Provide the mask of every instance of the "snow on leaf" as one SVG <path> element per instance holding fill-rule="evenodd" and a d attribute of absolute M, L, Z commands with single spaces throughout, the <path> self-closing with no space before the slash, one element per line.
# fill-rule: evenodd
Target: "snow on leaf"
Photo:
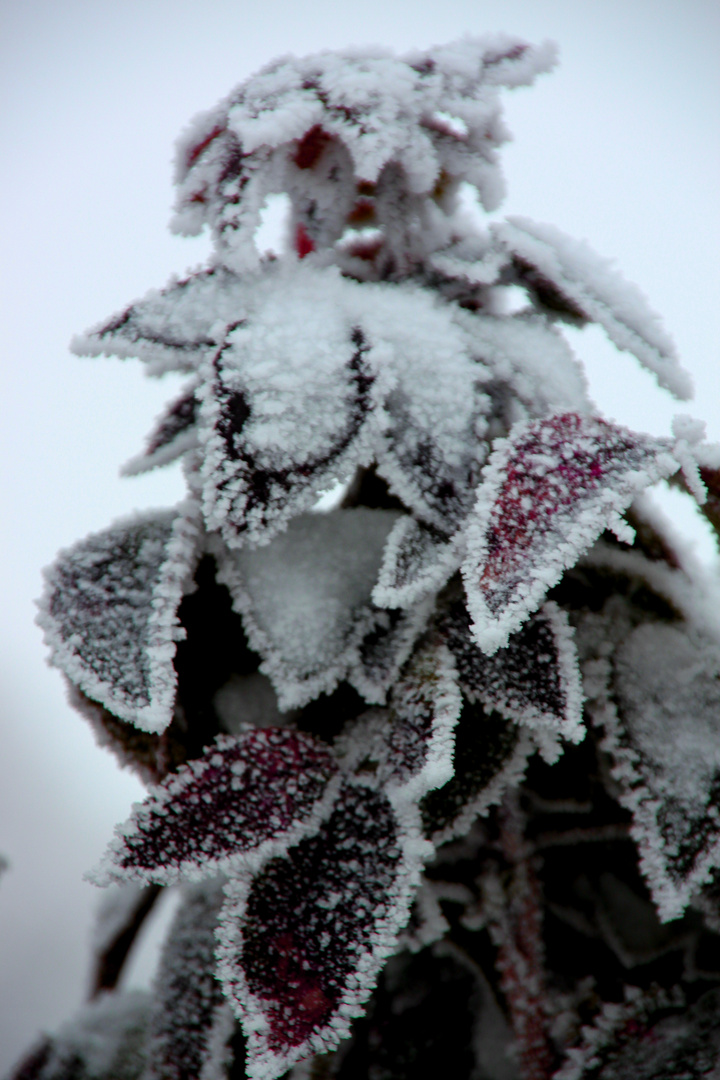
<path fill-rule="evenodd" d="M 155 981 L 155 994 L 147 1033 L 147 1064 L 142 1080 L 197 1080 L 212 1050 L 210 1036 L 216 1014 L 224 1005 L 222 989 L 215 975 L 215 932 L 223 899 L 223 881 L 216 878 L 188 889 L 182 900 L 168 933 Z"/>
<path fill-rule="evenodd" d="M 358 661 L 362 640 L 373 630 L 381 614 L 372 604 L 371 595 L 385 541 L 398 515 L 395 511 L 358 508 L 297 516 L 285 531 L 263 547 L 228 552 L 217 547 L 218 579 L 229 588 L 236 609 L 241 613 L 251 648 L 263 657 L 262 669 L 273 682 L 282 710 L 303 704 L 323 692 L 330 692 Z"/>
<path fill-rule="evenodd" d="M 197 448 L 197 427 L 198 403 L 196 395 L 197 384 L 194 380 L 185 391 L 167 407 L 157 420 L 154 428 L 148 437 L 145 450 L 122 466 L 121 474 L 126 476 L 139 474 L 174 461 L 188 451 Z"/>
<path fill-rule="evenodd" d="M 223 340 L 227 326 L 236 322 L 244 315 L 247 284 L 236 275 L 221 267 L 212 266 L 181 280 L 174 280 L 163 290 L 153 290 L 119 314 L 74 338 L 71 345 L 73 351 L 80 356 L 99 356 L 137 357 L 147 364 L 148 374 L 158 376 L 167 371 L 191 371 L 197 369 L 204 358 L 212 355 Z"/>
<path fill-rule="evenodd" d="M 615 761 L 614 774 L 623 786 L 622 802 L 633 812 L 633 834 L 640 848 L 640 866 L 647 879 L 662 920 L 679 917 L 695 892 L 705 884 L 720 865 L 720 646 L 717 641 L 682 624 L 646 623 L 634 629 L 615 657 L 613 689 L 617 704 L 617 713 L 608 705 L 602 718 L 606 733 L 605 745 Z"/>
<path fill-rule="evenodd" d="M 46 572 L 46 588 L 37 617 L 51 650 L 50 662 L 61 669 L 86 695 L 109 709 L 114 715 L 150 732 L 161 732 L 171 720 L 177 682 L 173 665 L 175 643 L 182 635 L 176 612 L 184 593 L 188 590 L 199 554 L 201 534 L 196 505 L 189 500 L 172 510 L 142 514 L 92 535 L 61 554 Z"/>
<path fill-rule="evenodd" d="M 565 613 L 552 601 L 548 602 L 514 634 L 509 637 L 507 645 L 489 657 L 483 653 L 472 638 L 469 617 L 462 602 L 458 599 L 440 617 L 439 626 L 456 660 L 463 693 L 481 702 L 489 711 L 496 710 L 515 723 L 525 725 L 532 729 L 547 760 L 554 761 L 559 755 L 558 735 L 572 742 L 580 742 L 586 733 L 582 721 L 582 688 L 572 630 Z"/>
<path fill-rule="evenodd" d="M 252 239 L 263 203 L 270 192 L 287 191 L 292 201 L 292 220 L 318 246 L 327 247 L 341 235 L 344 222 L 356 225 L 371 219 L 388 232 L 405 230 L 408 216 L 428 226 L 427 205 L 440 214 L 437 181 L 444 176 L 475 185 L 486 208 L 493 209 L 504 194 L 495 151 L 508 137 L 499 115 L 498 87 L 528 84 L 555 64 L 555 48 L 548 43 L 537 48 L 509 37 L 487 37 L 460 41 L 400 58 L 376 48 L 276 60 L 241 85 L 213 109 L 195 119 L 178 146 L 176 231 L 198 233 L 205 223 L 212 227 L 219 252 L 229 265 L 246 268 L 258 262 Z M 404 195 L 402 214 L 397 212 L 398 195 Z"/>
<path fill-rule="evenodd" d="M 500 802 L 507 787 L 520 781 L 535 746 L 529 735 L 497 713 L 486 713 L 480 704 L 466 701 L 455 732 L 454 775 L 446 784 L 428 793 L 422 800 L 420 806 L 425 832 L 437 846 L 465 833 L 476 818 L 486 813 L 489 807 Z"/>
<path fill-rule="evenodd" d="M 521 282 L 527 276 L 529 287 L 542 295 L 543 283 L 556 289 L 584 316 L 601 325 L 618 348 L 632 352 L 647 369 L 655 373 L 659 383 L 681 399 L 688 399 L 693 394 L 689 376 L 680 366 L 674 345 L 637 287 L 626 282 L 609 261 L 598 256 L 586 243 L 572 239 L 553 226 L 534 222 L 524 217 L 513 217 L 494 226 L 495 238 L 516 258 Z"/>
<path fill-rule="evenodd" d="M 397 521 L 385 547 L 382 566 L 373 593 L 373 599 L 378 606 L 392 608 L 410 608 L 425 596 L 438 590 L 458 568 L 460 559 L 455 545 L 447 540 L 432 527 L 423 524 L 410 515 L 405 515 Z"/>
<path fill-rule="evenodd" d="M 169 883 L 184 878 L 198 878 L 261 860 L 265 854 L 294 841 L 315 827 L 325 804 L 331 800 L 336 786 L 330 783 L 337 770 L 334 757 L 326 745 L 307 734 L 284 728 L 255 729 L 238 736 L 222 736 L 198 758 L 184 766 L 152 790 L 145 802 L 136 806 L 130 820 L 118 830 L 94 878 L 98 884 L 131 880 Z"/>
<path fill-rule="evenodd" d="M 475 637 L 482 650 L 490 654 L 507 643 L 509 637 L 539 605 L 546 593 L 606 527 L 620 528 L 620 514 L 643 488 L 678 470 L 671 441 L 638 434 L 598 419 L 570 413 L 516 425 L 507 439 L 496 441 L 467 531 L 467 556 L 462 568 Z"/>
<path fill-rule="evenodd" d="M 514 315 L 497 317 L 461 311 L 457 316 L 472 336 L 474 353 L 482 362 L 500 386 L 510 388 L 515 411 L 521 403 L 528 417 L 540 417 L 566 411 L 585 413 L 591 409 L 585 372 L 564 338 L 546 319 L 528 311 L 522 311 Z"/>
<path fill-rule="evenodd" d="M 253 1080 L 274 1080 L 294 1062 L 315 1053 L 332 1049 L 350 1033 L 350 1019 L 361 1014 L 381 968 L 396 946 L 398 934 L 405 922 L 429 847 L 408 824 L 401 824 L 386 796 L 365 786 L 345 785 L 334 811 L 315 836 L 303 839 L 284 856 L 270 860 L 253 878 L 234 878 L 228 885 L 228 898 L 220 923 L 219 969 L 224 988 L 243 1025 L 248 1045 L 247 1074 Z"/>
<path fill-rule="evenodd" d="M 207 373 L 202 416 L 204 511 L 210 528 L 220 530 L 227 544 L 264 543 L 284 528 L 290 516 L 313 505 L 318 495 L 338 478 L 352 473 L 357 464 L 370 464 L 380 435 L 374 413 L 381 385 L 368 354 L 372 346 L 361 326 L 353 322 L 348 307 L 355 294 L 351 282 L 343 282 L 335 270 L 302 272 L 297 267 L 292 274 L 270 275 L 261 284 L 251 316 L 230 330 Z"/>

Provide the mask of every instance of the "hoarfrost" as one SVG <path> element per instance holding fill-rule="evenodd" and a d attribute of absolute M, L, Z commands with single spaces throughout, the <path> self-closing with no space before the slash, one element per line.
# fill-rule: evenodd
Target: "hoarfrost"
<path fill-rule="evenodd" d="M 184 877 L 196 879 L 244 864 L 251 855 L 256 863 L 264 851 L 291 843 L 315 827 L 322 807 L 335 791 L 327 787 L 337 768 L 329 748 L 309 735 L 280 728 L 267 728 L 233 736 L 221 736 L 203 754 L 153 789 L 144 803 L 136 805 L 130 821 L 116 830 L 116 836 L 93 879 L 99 884 L 130 880 L 169 883 Z"/>
<path fill-rule="evenodd" d="M 373 628 L 381 615 L 370 601 L 385 541 L 396 520 L 397 512 L 360 508 L 297 516 L 283 533 L 266 546 L 225 553 L 218 551 L 219 578 L 230 590 L 236 609 L 242 614 L 251 647 L 264 658 L 263 668 L 275 685 L 282 710 L 303 704 L 321 692 L 329 692 L 358 660 L 362 640 Z"/>
<path fill-rule="evenodd" d="M 38 617 L 51 651 L 50 662 L 61 669 L 87 696 L 108 708 L 112 713 L 150 732 L 161 732 L 171 720 L 177 678 L 172 664 L 176 643 L 184 634 L 175 613 L 185 592 L 190 588 L 199 552 L 201 534 L 195 504 L 188 500 L 174 510 L 141 514 L 100 533 L 93 534 L 62 554 L 46 572 L 46 588 Z"/>
<path fill-rule="evenodd" d="M 271 860 L 252 880 L 235 879 L 228 885 L 229 897 L 221 919 L 219 961 L 224 988 L 241 1020 L 248 1043 L 247 1075 L 255 1080 L 274 1080 L 298 1059 L 334 1048 L 350 1031 L 350 1021 L 361 1013 L 382 965 L 395 948 L 399 931 L 407 921 L 410 905 L 429 846 L 398 820 L 387 797 L 364 786 L 346 785 L 334 811 L 316 836 L 303 840 L 283 857 Z"/>
<path fill-rule="evenodd" d="M 692 397 L 692 386 L 688 375 L 680 366 L 674 345 L 637 287 L 626 282 L 610 262 L 597 255 L 586 243 L 572 239 L 553 226 L 534 222 L 524 217 L 512 217 L 492 227 L 498 240 L 519 262 L 520 280 L 529 269 L 529 284 L 542 285 L 543 280 L 554 286 L 582 311 L 585 316 L 602 325 L 617 348 L 632 352 L 645 367 L 656 374 L 659 383 L 681 399 Z"/>
<path fill-rule="evenodd" d="M 467 531 L 467 556 L 462 568 L 475 637 L 482 650 L 490 654 L 503 646 L 550 589 L 606 527 L 615 525 L 636 494 L 654 482 L 677 471 L 678 463 L 671 453 L 672 442 L 637 434 L 598 419 L 569 413 L 541 421 L 517 424 L 508 439 L 496 441 Z"/>

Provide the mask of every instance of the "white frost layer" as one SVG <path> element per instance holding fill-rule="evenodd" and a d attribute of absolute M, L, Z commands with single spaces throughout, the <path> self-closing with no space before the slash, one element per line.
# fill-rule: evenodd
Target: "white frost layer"
<path fill-rule="evenodd" d="M 264 659 L 263 669 L 274 683 L 281 709 L 293 708 L 334 687 L 356 658 L 358 645 L 377 619 L 371 599 L 386 539 L 398 516 L 396 512 L 359 508 L 320 514 L 308 514 L 294 518 L 286 531 L 266 546 L 220 555 L 219 579 L 229 587 L 236 608 L 241 613 L 251 645 Z"/>
<path fill-rule="evenodd" d="M 624 279 L 610 261 L 599 256 L 584 242 L 569 237 L 554 226 L 535 222 L 525 217 L 514 216 L 492 228 L 499 242 L 511 252 L 538 269 L 542 275 L 579 306 L 589 318 L 601 325 L 618 348 L 632 352 L 645 367 L 656 374 L 659 383 L 681 399 L 692 397 L 692 385 L 689 377 L 680 365 L 674 344 L 638 288 Z"/>

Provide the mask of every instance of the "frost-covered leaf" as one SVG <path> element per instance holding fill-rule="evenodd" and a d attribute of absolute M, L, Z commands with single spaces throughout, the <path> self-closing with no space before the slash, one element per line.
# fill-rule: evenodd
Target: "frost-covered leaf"
<path fill-rule="evenodd" d="M 462 700 L 458 685 L 456 668 L 451 654 L 444 644 L 431 641 L 421 644 L 405 667 L 393 689 L 390 700 L 390 726 L 388 734 L 388 756 L 386 765 L 378 770 L 384 789 L 395 797 L 415 802 L 431 790 L 443 786 L 453 775 L 454 733 L 462 708 Z"/>
<path fill-rule="evenodd" d="M 507 419 L 510 424 L 521 418 L 538 418 L 555 413 L 571 411 L 583 413 L 591 409 L 585 372 L 564 338 L 545 318 L 524 310 L 515 315 L 495 317 L 461 311 L 458 316 L 472 335 L 475 354 L 492 374 L 493 382 L 488 389 L 493 399 L 493 419 Z M 510 401 L 502 401 L 503 391 Z"/>
<path fill-rule="evenodd" d="M 457 320 L 453 308 L 408 285 L 355 282 L 341 277 L 334 267 L 288 266 L 259 275 L 248 301 L 250 314 L 232 329 L 213 361 L 205 366 L 200 431 L 204 457 L 201 468 L 205 514 L 210 527 L 219 530 L 230 547 L 267 542 L 294 514 L 311 508 L 320 493 L 361 466 L 373 464 L 398 499 L 441 533 L 450 534 L 467 512 L 486 449 L 482 440 L 489 400 L 481 388 L 489 375 L 475 355 L 471 329 Z"/>
<path fill-rule="evenodd" d="M 188 590 L 199 555 L 201 532 L 195 504 L 189 501 L 172 510 L 142 514 L 89 537 L 62 553 L 46 573 L 46 587 L 38 618 L 51 651 L 51 661 L 90 698 L 108 708 L 113 714 L 151 732 L 161 732 L 171 720 L 177 678 L 173 666 L 176 643 L 183 635 L 176 612 L 184 593 Z"/>
<path fill-rule="evenodd" d="M 481 651 L 472 637 L 469 617 L 462 601 L 456 600 L 441 616 L 439 626 L 456 660 L 463 692 L 482 703 L 488 711 L 498 711 L 513 722 L 533 729 L 547 759 L 553 762 L 559 754 L 558 735 L 573 742 L 581 741 L 585 731 L 582 721 L 582 688 L 572 630 L 565 613 L 552 601 L 548 602 L 514 634 L 509 637 L 507 645 L 489 657 Z"/>
<path fill-rule="evenodd" d="M 219 962 L 224 988 L 242 1022 L 248 1044 L 247 1074 L 254 1080 L 274 1080 L 298 1059 L 333 1048 L 350 1032 L 350 1019 L 361 1014 L 383 963 L 394 950 L 400 929 L 405 924 L 423 861 L 430 847 L 411 828 L 399 821 L 388 798 L 369 787 L 350 784 L 344 788 L 333 812 L 316 835 L 302 840 L 284 856 L 270 860 L 252 879 L 235 879 L 228 885 L 229 897 L 221 919 Z"/>
<path fill-rule="evenodd" d="M 387 541 L 377 583 L 373 592 L 373 599 L 378 606 L 392 608 L 413 606 L 423 597 L 438 590 L 458 568 L 460 561 L 456 546 L 431 526 L 424 525 L 408 514 L 397 521 Z"/>
<path fill-rule="evenodd" d="M 408 658 L 417 639 L 425 630 L 433 609 L 433 597 L 415 603 L 411 609 L 405 611 L 395 610 L 377 612 L 377 623 L 363 639 L 348 675 L 348 680 L 369 704 L 385 704 L 388 692 L 395 683 L 402 667 Z"/>
<path fill-rule="evenodd" d="M 581 1045 L 567 1051 L 565 1063 L 554 1075 L 554 1080 L 681 1080 L 705 1080 L 716 1076 L 720 1065 L 720 992 L 712 989 L 688 1007 L 680 994 L 671 995 L 657 990 L 643 996 L 634 988 L 629 988 L 627 1002 L 606 1004 L 592 1026 L 584 1027 Z"/>
<path fill-rule="evenodd" d="M 141 1080 L 200 1080 L 201 1072 L 208 1073 L 212 1057 L 223 1057 L 222 1040 L 212 1038 L 218 1028 L 218 1016 L 227 1010 L 221 986 L 215 975 L 215 932 L 223 899 L 223 881 L 212 879 L 188 889 L 182 900 L 168 933 L 155 980 L 153 1003 L 149 1021 L 146 1046 L 147 1064 Z"/>
<path fill-rule="evenodd" d="M 237 547 L 245 541 L 265 543 L 284 527 L 291 516 L 312 506 L 320 492 L 331 487 L 335 479 L 352 474 L 357 464 L 369 464 L 375 453 L 380 428 L 373 415 L 382 381 L 368 355 L 373 344 L 360 324 L 353 321 L 351 306 L 358 284 L 342 281 L 335 270 L 272 273 L 259 284 L 252 314 L 232 328 L 207 371 L 202 417 L 204 511 L 210 527 L 221 531 L 226 542 Z"/>
<path fill-rule="evenodd" d="M 242 84 L 214 108 L 196 118 L 179 143 L 177 168 L 178 196 L 175 230 L 193 234 L 209 223 L 224 261 L 240 269 L 258 263 L 252 240 L 266 196 L 272 191 L 287 191 L 291 199 L 291 224 L 301 226 L 312 247 L 327 247 L 340 238 L 346 223 L 357 228 L 369 222 L 387 233 L 411 233 L 408 220 L 437 229 L 443 201 L 437 190 L 445 177 L 474 184 L 488 210 L 496 206 L 504 190 L 494 150 L 508 137 L 500 120 L 498 87 L 528 84 L 555 64 L 555 48 L 549 43 L 536 48 L 506 35 L 465 40 L 398 58 L 385 50 L 367 49 L 298 58 L 282 57 Z"/>
<path fill-rule="evenodd" d="M 197 384 L 194 380 L 178 398 L 169 405 L 157 420 L 155 427 L 148 437 L 145 450 L 125 464 L 121 470 L 123 475 L 135 475 L 172 462 L 188 451 L 197 448 L 197 433 L 198 403 L 196 395 Z"/>
<path fill-rule="evenodd" d="M 241 613 L 251 647 L 263 657 L 262 670 L 272 679 L 282 710 L 302 705 L 322 692 L 330 692 L 358 660 L 361 643 L 383 616 L 372 604 L 371 596 L 386 539 L 397 518 L 397 512 L 359 508 L 303 515 L 293 519 L 286 531 L 263 547 L 227 551 L 217 548 L 220 581 L 228 586 L 236 609 Z"/>
<path fill-rule="evenodd" d="M 655 373 L 660 384 L 668 389 L 678 398 L 687 399 L 693 394 L 689 376 L 680 366 L 674 344 L 662 327 L 658 316 L 651 310 L 639 289 L 625 281 L 609 260 L 601 258 L 585 243 L 572 239 L 553 226 L 534 222 L 524 217 L 513 217 L 493 227 L 498 241 L 515 257 L 520 278 L 542 299 L 543 289 L 555 289 L 567 302 L 567 306 L 602 326 L 617 347 L 632 352 L 646 368 Z"/>
<path fill-rule="evenodd" d="M 614 692 L 617 702 L 617 715 L 609 706 L 601 717 L 606 733 L 606 745 L 614 760 L 614 774 L 624 788 L 621 801 L 633 811 L 633 834 L 640 847 L 640 863 L 663 920 L 680 916 L 694 892 L 707 882 L 720 864 L 720 644 L 683 624 L 648 623 L 635 628 L 618 652 L 614 664 Z"/>
<path fill-rule="evenodd" d="M 104 355 L 139 358 L 147 364 L 149 375 L 160 375 L 169 370 L 192 371 L 199 367 L 203 359 L 212 355 L 224 338 L 228 325 L 237 323 L 244 315 L 246 306 L 244 298 L 247 286 L 238 276 L 220 266 L 212 266 L 181 280 L 173 280 L 164 290 L 153 290 L 119 314 L 73 339 L 72 350 L 79 355 Z"/>
<path fill-rule="evenodd" d="M 325 804 L 333 796 L 334 786 L 327 788 L 337 769 L 330 748 L 310 735 L 281 727 L 251 730 L 239 736 L 220 736 L 211 748 L 153 789 L 144 803 L 138 805 L 129 821 L 119 828 L 94 879 L 100 884 L 127 880 L 173 882 L 183 877 L 196 878 L 246 864 L 250 857 L 255 865 L 280 839 L 285 846 L 314 828 Z"/>
<path fill-rule="evenodd" d="M 425 832 L 437 846 L 466 832 L 474 820 L 500 801 L 507 787 L 521 780 L 529 758 L 536 748 L 529 735 L 497 713 L 486 713 L 480 704 L 466 701 L 455 731 L 454 775 L 445 785 L 429 792 L 422 800 L 420 805 Z"/>
<path fill-rule="evenodd" d="M 63 1025 L 55 1035 L 45 1038 L 37 1049 L 11 1074 L 12 1080 L 137 1080 L 142 1076 L 145 1059 L 144 1045 L 151 999 L 146 991 L 135 990 L 122 993 L 105 994 L 84 1006 L 73 1020 Z"/>
<path fill-rule="evenodd" d="M 499 440 L 489 462 L 467 532 L 467 556 L 462 570 L 477 643 L 490 654 L 507 643 L 509 636 L 521 626 L 527 615 L 538 607 L 546 593 L 607 526 L 623 532 L 620 514 L 643 488 L 678 470 L 671 441 L 638 434 L 597 419 L 571 413 L 515 426 L 508 439 Z"/>

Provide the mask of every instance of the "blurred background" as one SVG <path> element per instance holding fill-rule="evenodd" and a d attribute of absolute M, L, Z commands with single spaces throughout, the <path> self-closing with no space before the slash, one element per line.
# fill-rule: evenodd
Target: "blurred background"
<path fill-rule="evenodd" d="M 717 206 L 720 189 L 720 8 L 714 0 L 490 0 L 233 0 L 0 0 L 0 126 L 3 252 L 0 290 L 2 406 L 2 618 L 0 622 L 0 852 L 11 864 L 0 880 L 0 1075 L 43 1029 L 51 1029 L 71 1015 L 85 995 L 95 888 L 82 880 L 143 788 L 95 743 L 86 723 L 66 706 L 60 673 L 46 668 L 40 631 L 34 626 L 34 600 L 42 590 L 41 570 L 61 548 L 136 508 L 171 505 L 183 495 L 177 467 L 133 480 L 119 480 L 118 466 L 142 448 L 144 435 L 176 384 L 144 379 L 139 362 L 74 359 L 66 349 L 71 336 L 207 257 L 208 238 L 182 240 L 168 234 L 173 140 L 191 117 L 278 54 L 378 43 L 402 51 L 490 31 L 506 31 L 536 42 L 549 37 L 560 44 L 560 67 L 532 87 L 506 93 L 506 120 L 516 139 L 503 150 L 509 195 L 498 216 L 517 212 L 558 226 L 616 260 L 627 278 L 639 284 L 675 339 L 696 386 L 696 402 L 677 406 L 628 355 L 615 353 L 596 329 L 572 334 L 572 344 L 587 365 L 593 396 L 603 414 L 641 430 L 667 435 L 673 413 L 687 410 L 707 421 L 709 438 L 720 439 L 720 217 Z M 711 563 L 713 547 L 688 499 L 658 496 L 701 560 Z M 152 976 L 157 924 L 130 968 L 129 981 L 140 986 Z"/>

